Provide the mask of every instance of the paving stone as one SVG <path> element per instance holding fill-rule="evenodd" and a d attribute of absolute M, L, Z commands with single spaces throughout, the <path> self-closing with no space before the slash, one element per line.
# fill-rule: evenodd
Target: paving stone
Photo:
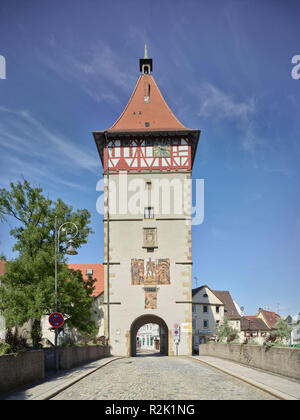
<path fill-rule="evenodd" d="M 227 400 L 271 400 L 276 398 L 241 381 L 207 366 L 191 360 L 181 358 L 161 356 L 146 356 L 127 359 L 119 359 L 88 376 L 53 398 L 57 400 L 79 400 L 83 399 L 110 400 Z"/>

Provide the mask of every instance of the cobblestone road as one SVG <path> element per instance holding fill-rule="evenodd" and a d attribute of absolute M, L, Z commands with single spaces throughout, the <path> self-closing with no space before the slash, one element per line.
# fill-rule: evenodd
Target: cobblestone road
<path fill-rule="evenodd" d="M 132 358 L 126 358 L 117 360 L 100 369 L 64 391 L 52 399 L 59 400 L 162 400 L 244 400 L 267 400 L 276 398 L 254 387 L 195 361 L 182 358 L 148 355 Z"/>

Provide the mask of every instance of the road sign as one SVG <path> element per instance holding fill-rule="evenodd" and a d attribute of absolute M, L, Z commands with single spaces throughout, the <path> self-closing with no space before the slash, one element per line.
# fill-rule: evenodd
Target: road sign
<path fill-rule="evenodd" d="M 64 318 L 62 314 L 57 312 L 53 312 L 49 317 L 49 322 L 52 327 L 57 328 L 61 327 L 64 323 Z"/>
<path fill-rule="evenodd" d="M 173 340 L 175 341 L 179 341 L 180 339 L 180 328 L 178 324 L 174 324 L 173 333 Z"/>

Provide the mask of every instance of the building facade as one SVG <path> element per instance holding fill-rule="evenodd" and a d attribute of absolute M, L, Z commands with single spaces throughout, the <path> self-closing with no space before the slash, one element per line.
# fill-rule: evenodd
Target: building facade
<path fill-rule="evenodd" d="M 193 349 L 197 352 L 199 344 L 203 344 L 210 340 L 216 340 L 218 328 L 223 322 L 225 317 L 227 317 L 230 326 L 239 334 L 241 329 L 240 321 L 241 317 L 237 310 L 236 306 L 229 292 L 225 291 L 212 290 L 206 285 L 205 285 L 192 290 L 193 300 L 193 306 L 192 310 L 193 318 L 192 324 L 193 338 Z"/>
<path fill-rule="evenodd" d="M 105 317 L 105 334 L 109 339 L 113 355 L 135 355 L 137 331 L 144 325 L 151 323 L 160 325 L 160 349 L 164 354 L 175 355 L 176 348 L 173 338 L 173 329 L 175 325 L 183 325 L 178 348 L 179 354 L 192 354 L 192 345 L 191 246 L 191 173 L 200 132 L 186 128 L 175 116 L 166 103 L 152 75 L 152 59 L 148 58 L 145 50 L 145 57 L 139 61 L 141 74 L 131 97 L 121 116 L 110 129 L 93 133 L 104 171 L 104 254 L 105 276 L 104 295 Z"/>
<path fill-rule="evenodd" d="M 160 327 L 156 324 L 146 324 L 139 329 L 137 333 L 137 349 L 155 351 L 159 351 L 160 349 Z"/>

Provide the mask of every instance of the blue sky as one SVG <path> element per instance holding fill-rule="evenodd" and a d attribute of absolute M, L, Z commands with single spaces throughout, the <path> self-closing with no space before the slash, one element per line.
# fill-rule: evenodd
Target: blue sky
<path fill-rule="evenodd" d="M 54 0 L 50 2 L 2 0 L 0 7 L 0 54 L 6 58 L 6 80 L 0 80 L 0 188 L 23 177 L 42 187 L 53 199 L 59 197 L 76 208 L 88 208 L 92 215 L 92 225 L 95 232 L 72 262 L 90 263 L 103 261 L 103 222 L 95 207 L 99 192 L 95 190 L 102 171 L 91 131 L 107 129 L 115 122 L 127 103 L 139 75 L 139 58 L 143 56 L 144 43 L 147 39 L 149 57 L 153 57 L 153 75 L 171 109 L 185 126 L 202 130 L 192 177 L 205 180 L 205 218 L 202 225 L 193 227 L 193 276 L 198 277 L 198 285 L 206 284 L 213 289 L 227 289 L 248 314 L 255 314 L 259 307 L 267 306 L 283 315 L 300 313 L 300 199 L 299 195 L 300 123 L 300 80 L 291 78 L 292 57 L 300 53 L 299 1 L 253 0 L 190 0 L 136 1 Z M 12 258 L 8 226 L 1 224 L 0 229 L 0 251 Z"/>

